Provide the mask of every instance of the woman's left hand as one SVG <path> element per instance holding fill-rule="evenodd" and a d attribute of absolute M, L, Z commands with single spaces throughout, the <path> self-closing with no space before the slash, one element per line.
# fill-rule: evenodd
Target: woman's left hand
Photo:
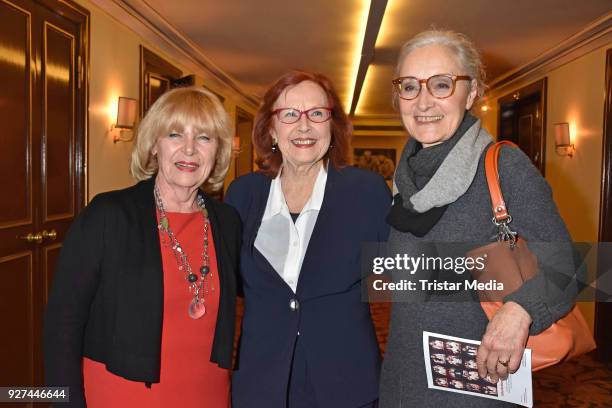
<path fill-rule="evenodd" d="M 497 382 L 498 378 L 505 379 L 509 373 L 514 373 L 519 367 L 527 340 L 532 319 L 525 309 L 515 302 L 507 302 L 498 310 L 489 323 L 477 353 L 477 362 L 479 375 L 484 379 L 488 374 L 493 382 Z"/>

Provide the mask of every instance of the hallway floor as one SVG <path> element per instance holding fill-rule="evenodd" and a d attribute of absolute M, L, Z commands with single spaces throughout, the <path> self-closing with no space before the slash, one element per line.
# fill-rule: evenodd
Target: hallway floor
<path fill-rule="evenodd" d="M 603 408 L 612 408 L 612 364 L 603 364 L 595 360 L 592 352 L 577 359 L 534 373 L 534 393 L 535 407 L 555 407 L 572 408 L 576 407 Z M 382 352 L 384 353 L 388 331 L 391 303 L 371 303 L 372 317 L 374 321 L 377 336 Z"/>

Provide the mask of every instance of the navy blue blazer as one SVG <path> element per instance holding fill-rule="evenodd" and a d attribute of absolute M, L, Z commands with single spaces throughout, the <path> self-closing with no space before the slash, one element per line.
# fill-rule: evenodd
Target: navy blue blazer
<path fill-rule="evenodd" d="M 253 245 L 264 213 L 272 179 L 259 173 L 252 173 L 236 179 L 227 190 L 226 202 L 237 209 L 243 222 L 243 244 L 241 252 L 241 274 L 243 285 L 245 307 L 237 366 L 232 379 L 232 400 L 234 408 L 253 407 L 286 407 L 288 383 L 297 336 L 299 331 L 300 348 L 305 354 L 310 379 L 318 406 L 336 408 L 361 406 L 378 398 L 380 355 L 368 303 L 361 300 L 361 242 L 387 241 L 388 227 L 385 220 L 392 200 L 387 185 L 381 177 L 371 172 L 352 167 L 337 169 L 329 166 L 324 198 L 302 265 L 296 294 L 292 290 Z M 290 306 L 296 299 L 299 304 L 298 308 Z"/>

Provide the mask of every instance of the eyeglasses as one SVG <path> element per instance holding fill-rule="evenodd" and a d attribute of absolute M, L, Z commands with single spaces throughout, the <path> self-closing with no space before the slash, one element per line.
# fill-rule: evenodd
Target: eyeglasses
<path fill-rule="evenodd" d="M 394 88 L 401 99 L 410 100 L 414 99 L 418 97 L 422 88 L 421 84 L 425 84 L 430 94 L 436 98 L 441 99 L 447 98 L 453 95 L 457 80 L 470 80 L 473 78 L 463 75 L 438 74 L 425 79 L 420 79 L 408 76 L 395 79 L 391 81 L 395 86 Z"/>
<path fill-rule="evenodd" d="M 287 124 L 293 124 L 300 120 L 302 115 L 305 114 L 309 121 L 316 123 L 322 123 L 327 121 L 331 118 L 332 108 L 324 107 L 315 107 L 304 111 L 292 108 L 283 108 L 272 111 L 273 114 L 276 114 L 280 122 Z"/>

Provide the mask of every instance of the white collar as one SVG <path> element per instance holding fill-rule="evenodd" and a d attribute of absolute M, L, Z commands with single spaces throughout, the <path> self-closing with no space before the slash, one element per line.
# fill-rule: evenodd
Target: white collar
<path fill-rule="evenodd" d="M 282 189 L 280 176 L 282 171 L 282 166 L 276 178 L 272 180 L 268 199 L 265 211 L 262 220 L 263 221 L 279 214 L 284 214 L 289 217 L 289 211 Z M 301 212 L 302 213 L 313 210 L 320 211 L 323 201 L 327 177 L 328 172 L 325 165 L 322 165 L 315 181 L 311 195 Z"/>

